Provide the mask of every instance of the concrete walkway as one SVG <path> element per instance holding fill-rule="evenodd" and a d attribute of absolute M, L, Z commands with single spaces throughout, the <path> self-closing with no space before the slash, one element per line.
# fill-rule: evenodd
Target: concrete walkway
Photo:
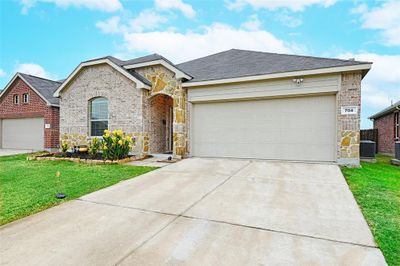
<path fill-rule="evenodd" d="M 179 162 L 99 191 L 0 228 L 0 265 L 7 265 L 268 265 L 386 265 L 381 252 L 376 246 L 369 229 L 338 167 L 333 165 L 238 160 L 193 158 Z"/>
<path fill-rule="evenodd" d="M 142 160 L 128 162 L 127 165 L 138 166 L 158 167 L 164 167 L 169 165 L 174 162 L 166 162 L 169 156 L 170 157 L 172 156 L 168 154 L 153 154 L 152 157 Z"/>

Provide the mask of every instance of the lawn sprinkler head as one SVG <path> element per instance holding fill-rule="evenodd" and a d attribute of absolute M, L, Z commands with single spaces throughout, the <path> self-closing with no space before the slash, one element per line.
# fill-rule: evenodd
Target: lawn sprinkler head
<path fill-rule="evenodd" d="M 67 196 L 66 195 L 62 193 L 58 193 L 54 196 L 58 199 L 63 199 Z"/>

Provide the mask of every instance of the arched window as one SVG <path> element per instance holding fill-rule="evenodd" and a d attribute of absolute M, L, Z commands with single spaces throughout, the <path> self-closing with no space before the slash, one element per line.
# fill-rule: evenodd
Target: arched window
<path fill-rule="evenodd" d="M 102 136 L 104 132 L 105 129 L 108 129 L 108 98 L 99 97 L 93 99 L 89 101 L 89 105 L 90 125 L 90 135 L 93 136 Z"/>

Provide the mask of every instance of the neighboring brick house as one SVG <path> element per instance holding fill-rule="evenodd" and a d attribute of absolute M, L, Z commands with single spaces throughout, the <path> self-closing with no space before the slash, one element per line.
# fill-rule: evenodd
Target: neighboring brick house
<path fill-rule="evenodd" d="M 368 119 L 373 119 L 373 127 L 378 130 L 378 152 L 385 154 L 394 155 L 395 151 L 395 142 L 400 140 L 400 122 L 399 118 L 400 114 L 400 100 L 390 106 L 375 114 Z"/>
<path fill-rule="evenodd" d="M 45 149 L 50 150 L 59 148 L 59 99 L 52 96 L 56 90 L 62 83 L 21 73 L 17 73 L 7 85 L 0 95 L 0 148 L 17 149 L 41 150 Z"/>
<path fill-rule="evenodd" d="M 136 144 L 133 151 L 140 156 L 150 153 L 172 152 L 174 156 L 224 157 L 335 162 L 348 165 L 359 165 L 359 141 L 361 81 L 371 67 L 371 63 L 366 62 L 269 53 L 233 49 L 176 65 L 160 55 L 155 54 L 125 61 L 109 56 L 82 62 L 61 85 L 53 96 L 60 98 L 60 129 L 61 139 L 73 145 L 84 144 L 94 136 L 101 136 L 104 129 L 120 129 L 135 136 Z"/>

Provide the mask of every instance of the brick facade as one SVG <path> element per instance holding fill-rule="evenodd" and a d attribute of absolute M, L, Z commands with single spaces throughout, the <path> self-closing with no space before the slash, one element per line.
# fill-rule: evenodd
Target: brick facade
<path fill-rule="evenodd" d="M 43 117 L 46 124 L 51 124 L 49 129 L 44 128 L 44 139 L 45 149 L 53 149 L 58 148 L 59 144 L 59 107 L 46 105 L 48 104 L 21 79 L 17 78 L 0 100 L 0 119 L 28 118 L 39 117 Z M 25 104 L 22 97 L 24 93 L 29 93 L 29 103 Z M 14 104 L 13 97 L 15 95 L 19 95 L 19 105 Z"/>
<path fill-rule="evenodd" d="M 395 141 L 396 141 L 394 137 L 394 112 L 388 114 L 378 118 L 374 119 L 374 128 L 378 129 L 378 152 L 381 153 L 393 155 L 395 151 Z"/>
<path fill-rule="evenodd" d="M 186 91 L 182 88 L 180 80 L 176 79 L 175 73 L 160 65 L 141 68 L 135 70 L 153 83 L 150 91 L 136 88 L 135 83 L 127 78 L 107 64 L 101 64 L 83 68 L 63 90 L 60 94 L 60 104 L 61 108 L 60 123 L 61 140 L 69 142 L 70 146 L 87 144 L 89 137 L 89 101 L 96 97 L 106 97 L 109 101 L 109 130 L 120 129 L 128 134 L 132 134 L 136 140 L 136 144 L 133 150 L 134 154 L 162 153 L 168 150 L 167 130 L 163 120 L 167 121 L 170 106 L 173 110 L 172 122 L 173 126 L 173 152 L 175 156 L 182 156 L 186 155 L 186 107 Z"/>
<path fill-rule="evenodd" d="M 89 132 L 88 109 L 88 101 L 95 97 L 105 97 L 109 99 L 109 129 L 121 129 L 127 133 L 135 136 L 137 141 L 134 151 L 141 154 L 156 153 L 166 151 L 166 135 L 164 121 L 167 116 L 167 109 L 161 107 L 173 105 L 173 155 L 178 156 L 188 156 L 188 133 L 190 114 L 190 105 L 187 99 L 187 90 L 182 87 L 181 80 L 176 78 L 175 73 L 160 65 L 144 67 L 136 69 L 139 74 L 147 78 L 152 84 L 151 90 L 137 89 L 133 82 L 107 64 L 102 64 L 83 68 L 61 93 L 60 103 L 61 107 L 60 126 L 61 138 L 69 140 L 76 144 L 83 144 L 87 141 Z M 337 95 L 337 162 L 344 165 L 359 166 L 360 121 L 361 97 L 361 86 L 362 74 L 358 72 L 340 74 L 341 81 Z M 354 106 L 358 108 L 357 114 L 341 114 L 341 107 Z"/>
<path fill-rule="evenodd" d="M 87 144 L 90 137 L 89 130 L 89 101 L 97 97 L 104 97 L 108 99 L 108 129 L 113 130 L 118 129 L 122 130 L 127 134 L 135 135 L 137 138 L 142 140 L 143 133 L 142 100 L 143 93 L 142 89 L 137 89 L 135 83 L 107 64 L 101 64 L 83 68 L 63 90 L 60 95 L 60 106 L 61 110 L 60 119 L 60 134 L 62 139 L 68 141 L 70 146 Z"/>

